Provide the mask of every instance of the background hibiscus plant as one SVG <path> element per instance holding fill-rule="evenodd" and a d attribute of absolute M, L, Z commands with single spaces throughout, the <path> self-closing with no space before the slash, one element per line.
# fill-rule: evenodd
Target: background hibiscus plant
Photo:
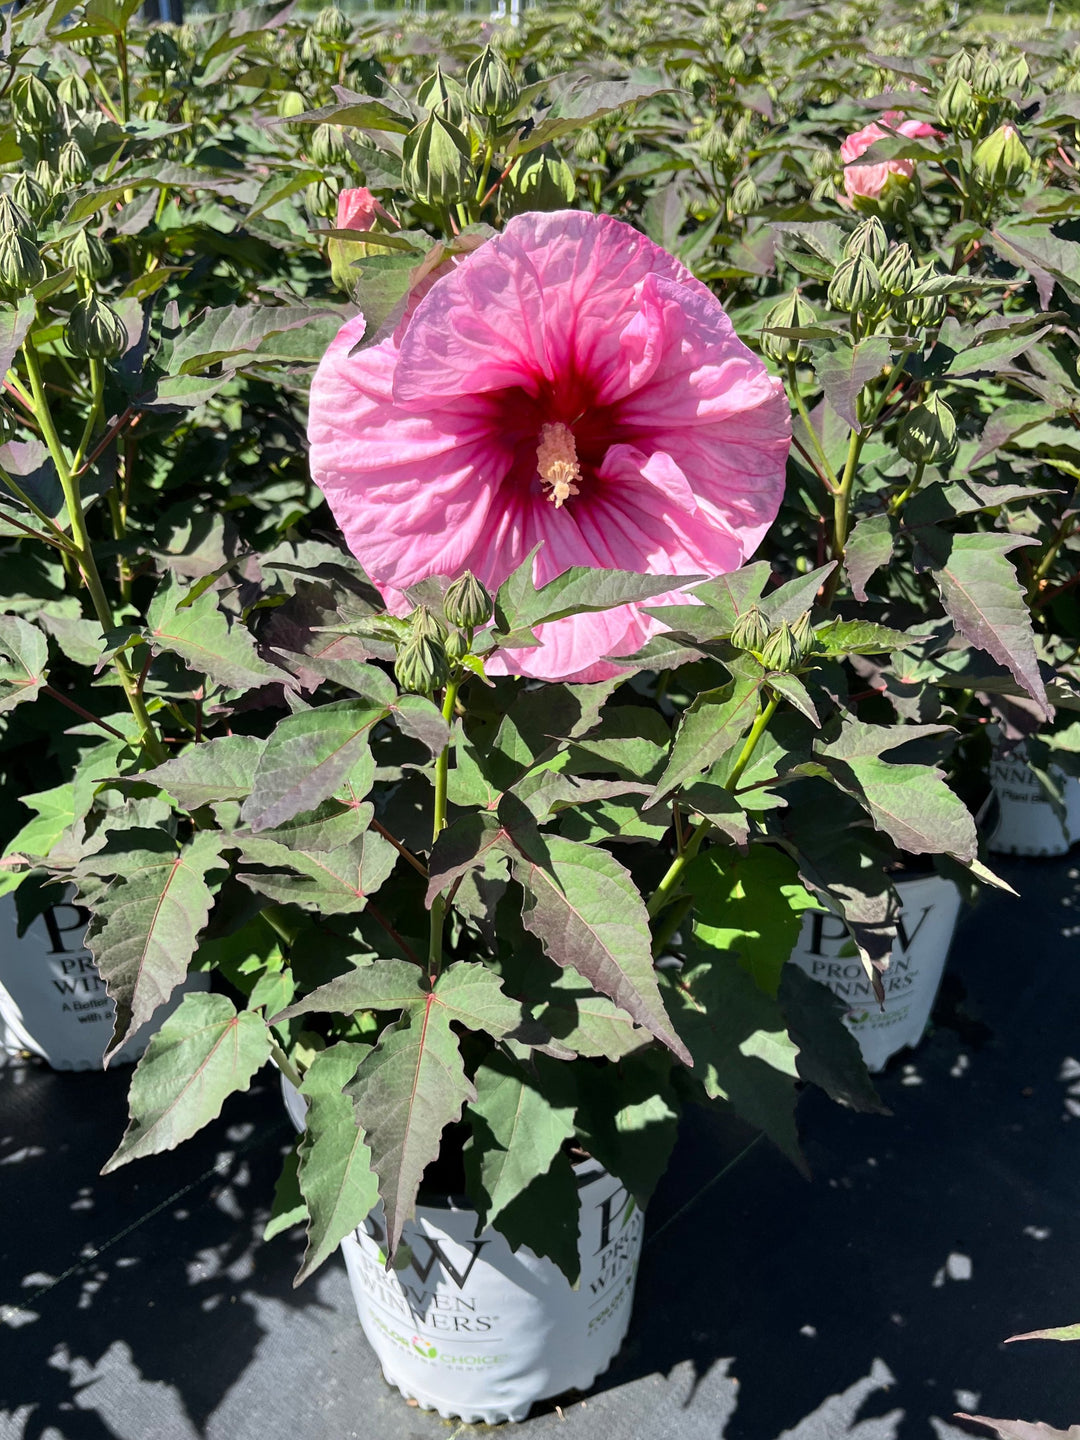
<path fill-rule="evenodd" d="M 110 7 L 70 29 L 42 3 L 18 14 L 0 236 L 10 440 L 0 473 L 6 590 L 0 632 L 3 783 L 37 813 L 6 827 L 2 878 L 26 922 L 66 882 L 91 913 L 88 943 L 118 1011 L 110 1053 L 169 998 L 192 968 L 214 972 L 212 991 L 186 995 L 132 1073 L 129 1128 L 107 1168 L 180 1144 L 271 1061 L 307 1100 L 307 1125 L 283 1173 L 272 1228 L 307 1218 L 306 1276 L 382 1201 L 390 1259 L 425 1178 L 468 1195 L 484 1224 L 578 1272 L 575 1157 L 591 1153 L 644 1205 L 666 1163 L 685 1103 L 730 1105 L 801 1165 L 793 1107 L 803 1081 L 854 1107 L 878 1104 L 836 1001 L 788 961 L 807 908 L 835 911 L 878 989 L 897 925 L 896 875 L 932 865 L 969 888 L 986 880 L 971 810 L 945 775 L 952 742 L 1004 696 L 1043 719 L 1076 694 L 1062 630 L 1039 630 L 1075 536 L 1060 454 L 1076 389 L 1058 314 L 1039 311 L 1059 277 L 1071 304 L 1068 246 L 1043 223 L 989 233 L 1027 183 L 1003 99 L 964 90 L 930 60 L 900 81 L 845 51 L 836 72 L 850 92 L 829 124 L 858 142 L 820 161 L 826 97 L 810 87 L 778 106 L 763 140 L 762 64 L 744 54 L 749 102 L 705 167 L 697 150 L 710 73 L 691 76 L 676 46 L 666 75 L 568 82 L 549 38 L 515 71 L 490 47 L 417 77 L 409 54 L 377 63 L 333 9 L 307 34 L 154 32 L 136 45 Z M 626 173 L 599 137 L 642 100 L 661 170 Z M 204 123 L 238 77 L 263 123 Z M 1009 394 L 1044 394 L 1033 439 L 999 461 L 1024 430 Z M 752 147 L 777 204 L 764 218 L 746 184 Z M 1025 586 L 1006 557 L 1027 538 L 1042 549 Z M 556 145 L 577 134 L 576 173 Z"/>

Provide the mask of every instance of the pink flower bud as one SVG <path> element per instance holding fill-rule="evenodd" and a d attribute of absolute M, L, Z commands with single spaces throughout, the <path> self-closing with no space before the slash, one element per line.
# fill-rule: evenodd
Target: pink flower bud
<path fill-rule="evenodd" d="M 367 231 L 373 228 L 377 218 L 382 218 L 396 224 L 377 198 L 365 187 L 342 190 L 338 197 L 335 228 L 362 231 Z"/>
<path fill-rule="evenodd" d="M 887 111 L 881 118 L 881 124 L 874 122 L 845 138 L 840 149 L 840 156 L 845 166 L 843 180 L 848 203 L 854 202 L 856 198 L 879 199 L 890 179 L 895 176 L 902 184 L 910 181 L 914 174 L 914 162 L 909 159 L 896 159 L 861 165 L 853 163 L 878 141 L 892 134 L 918 139 L 936 136 L 940 133 L 930 123 L 903 119 L 899 111 Z"/>

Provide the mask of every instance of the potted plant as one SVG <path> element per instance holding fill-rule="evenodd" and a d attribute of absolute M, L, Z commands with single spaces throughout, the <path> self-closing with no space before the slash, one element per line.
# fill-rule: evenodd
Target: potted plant
<path fill-rule="evenodd" d="M 888 212 L 862 219 L 835 201 L 772 227 L 772 266 L 731 295 L 731 312 L 770 362 L 751 351 L 712 291 L 665 248 L 622 219 L 567 209 L 574 180 L 556 142 L 667 90 L 653 79 L 524 86 L 492 48 L 473 56 L 459 81 L 437 68 L 410 97 L 343 90 L 349 40 L 333 11 L 281 63 L 300 105 L 275 90 L 256 190 L 199 148 L 197 178 L 161 169 L 175 132 L 131 123 L 129 50 L 120 24 L 88 36 L 119 127 L 101 136 L 112 182 L 3 232 L 23 265 L 7 315 L 26 440 L 63 504 L 43 506 L 28 451 L 0 477 L 16 555 L 47 555 L 92 654 L 48 634 L 33 595 L 13 595 L 3 616 L 0 700 L 21 727 L 61 694 L 116 743 L 108 757 L 70 755 L 71 810 L 8 846 L 6 871 L 72 884 L 91 917 L 86 941 L 117 1010 L 110 1056 L 178 990 L 194 966 L 215 980 L 168 1016 L 131 1077 L 129 1127 L 107 1169 L 174 1148 L 273 1063 L 304 1126 L 281 1181 L 275 1224 L 306 1223 L 305 1278 L 342 1244 L 373 1345 L 403 1391 L 447 1413 L 496 1420 L 594 1375 L 609 1361 L 626 1326 L 642 1217 L 688 1102 L 730 1105 L 802 1165 L 793 1107 L 808 1080 L 850 1106 L 878 1105 L 836 999 L 789 961 L 809 911 L 839 916 L 880 1004 L 898 931 L 903 866 L 990 884 L 953 742 L 981 738 L 959 697 L 988 693 L 999 670 L 1045 714 L 1050 705 L 1006 529 L 1016 487 L 952 483 L 953 416 L 939 367 L 995 368 L 990 339 L 1027 340 L 1031 315 L 980 329 L 979 305 L 1001 287 L 940 259 L 933 186 L 904 190 L 939 140 L 896 129 L 882 139 Z M 183 223 L 139 234 L 136 274 L 37 277 L 33 262 L 94 222 L 125 253 L 127 191 L 207 182 L 258 260 L 208 312 L 155 291 L 162 256 L 189 243 Z M 74 123 L 38 74 L 17 91 L 48 174 Z M 153 519 L 171 485 L 192 528 L 205 517 L 210 539 L 181 565 Z M 310 471 L 331 509 L 318 514 L 295 435 L 311 363 Z M 184 58 L 146 47 L 162 108 Z M 284 296 L 254 281 L 269 248 L 289 272 Z M 190 454 L 214 462 L 215 494 L 189 490 Z M 216 523 L 237 500 L 243 535 Z M 925 226 L 925 256 L 913 253 L 907 225 Z M 215 137 L 246 156 L 251 133 Z M 239 419 L 259 459 L 230 441 Z M 330 295 L 331 263 L 351 302 Z"/>

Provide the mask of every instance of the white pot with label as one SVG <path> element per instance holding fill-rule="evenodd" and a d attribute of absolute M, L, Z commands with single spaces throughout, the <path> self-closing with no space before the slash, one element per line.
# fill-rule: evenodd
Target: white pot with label
<path fill-rule="evenodd" d="M 1019 746 L 1008 757 L 992 760 L 989 767 L 990 782 L 998 804 L 998 822 L 987 842 L 989 849 L 996 853 L 1035 857 L 1062 855 L 1080 838 L 1080 780 L 1066 775 L 1056 766 L 1050 765 L 1049 775 L 1060 788 L 1065 812 L 1064 821 L 1051 803 L 1042 784 L 1028 762 L 1023 746 Z"/>
<path fill-rule="evenodd" d="M 115 1006 L 83 941 L 90 911 L 74 901 L 74 890 L 68 886 L 60 899 L 29 924 L 21 937 L 18 933 L 18 920 L 14 893 L 0 897 L 0 1050 L 10 1055 L 28 1051 L 45 1059 L 53 1068 L 65 1070 L 99 1070 L 114 1027 Z M 209 989 L 209 976 L 193 973 L 162 1008 L 124 1044 L 110 1063 L 135 1063 L 145 1050 L 154 1031 L 178 1005 L 186 992 Z"/>
<path fill-rule="evenodd" d="M 898 880 L 894 885 L 901 901 L 897 932 L 888 967 L 881 977 L 885 992 L 883 1009 L 875 997 L 872 984 L 840 916 L 830 911 L 807 911 L 791 961 L 814 979 L 826 985 L 845 1005 L 844 1023 L 857 1040 L 868 1070 L 879 1073 L 898 1050 L 918 1044 L 929 1020 L 960 910 L 962 896 L 954 883 L 934 874 Z"/>
<path fill-rule="evenodd" d="M 408 1262 L 387 1272 L 381 1205 L 341 1245 L 361 1325 L 388 1382 L 421 1407 L 474 1424 L 524 1420 L 533 1404 L 572 1389 L 586 1390 L 612 1362 L 627 1332 L 643 1236 L 643 1215 L 620 1183 L 592 1159 L 575 1166 L 581 1204 L 581 1282 L 575 1291 L 554 1264 L 523 1247 L 514 1253 L 501 1233 L 489 1228 L 476 1235 L 477 1212 L 453 1199 L 417 1205 L 415 1218 L 404 1227 L 401 1253 Z M 293 1123 L 303 1128 L 304 1100 L 283 1076 L 282 1091 Z"/>

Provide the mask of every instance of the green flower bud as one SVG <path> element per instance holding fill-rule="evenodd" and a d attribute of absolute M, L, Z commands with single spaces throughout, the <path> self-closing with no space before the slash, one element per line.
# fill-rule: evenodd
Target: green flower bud
<path fill-rule="evenodd" d="M 574 145 L 574 153 L 578 159 L 587 163 L 596 162 L 606 158 L 606 148 L 597 131 L 592 126 L 586 126 L 576 134 Z"/>
<path fill-rule="evenodd" d="M 905 242 L 897 245 L 892 248 L 880 270 L 880 280 L 882 289 L 888 296 L 901 297 L 909 293 L 914 283 L 917 271 L 909 245 Z"/>
<path fill-rule="evenodd" d="M 468 190 L 472 172 L 469 144 L 464 133 L 431 111 L 425 120 L 405 136 L 403 148 L 403 177 L 406 187 L 415 198 L 426 204 L 440 207 L 451 205 L 462 199 Z"/>
<path fill-rule="evenodd" d="M 76 302 L 72 309 L 64 334 L 65 343 L 73 355 L 84 358 L 101 359 L 113 358 L 123 353 L 128 343 L 128 332 L 119 317 L 106 303 L 92 295 Z"/>
<path fill-rule="evenodd" d="M 810 172 L 812 176 L 821 179 L 833 176 L 838 166 L 838 155 L 827 147 L 821 147 L 814 152 L 810 164 Z"/>
<path fill-rule="evenodd" d="M 437 64 L 435 71 L 423 81 L 417 92 L 417 102 L 423 108 L 436 113 L 453 125 L 460 127 L 464 121 L 466 110 L 466 91 L 456 79 L 446 76 Z"/>
<path fill-rule="evenodd" d="M 313 128 L 308 146 L 308 150 L 311 160 L 320 167 L 338 166 L 346 158 L 347 150 L 340 128 L 334 125 L 320 124 Z"/>
<path fill-rule="evenodd" d="M 311 30 L 304 35 L 299 48 L 299 61 L 302 68 L 311 71 L 318 70 L 322 65 L 325 56 L 325 52 L 319 39 Z"/>
<path fill-rule="evenodd" d="M 73 268 L 78 277 L 89 280 L 103 279 L 111 273 L 112 265 L 108 247 L 102 239 L 82 229 L 65 242 L 62 251 L 62 262 L 64 266 Z"/>
<path fill-rule="evenodd" d="M 699 151 L 703 160 L 709 164 L 723 164 L 732 158 L 732 151 L 727 134 L 720 125 L 712 125 L 702 137 L 699 144 Z"/>
<path fill-rule="evenodd" d="M 721 62 L 723 69 L 732 75 L 739 76 L 743 75 L 747 69 L 747 57 L 743 47 L 736 42 L 728 46 L 723 55 Z"/>
<path fill-rule="evenodd" d="M 761 341 L 761 347 L 766 355 L 781 363 L 797 363 L 805 359 L 808 353 L 804 342 L 793 336 L 771 333 L 775 329 L 801 329 L 813 325 L 818 318 L 814 309 L 797 290 L 772 308 L 766 316 Z"/>
<path fill-rule="evenodd" d="M 146 62 L 150 69 L 162 73 L 176 66 L 180 58 L 180 50 L 173 36 L 163 29 L 154 29 L 148 37 L 145 48 Z"/>
<path fill-rule="evenodd" d="M 28 213 L 18 202 L 13 194 L 0 194 L 0 232 L 13 231 L 32 239 L 36 238 L 35 227 Z"/>
<path fill-rule="evenodd" d="M 874 265 L 880 267 L 885 261 L 889 247 L 888 237 L 883 224 L 875 215 L 860 222 L 847 240 L 844 251 L 845 258 L 853 259 L 864 254 Z"/>
<path fill-rule="evenodd" d="M 422 694 L 430 694 L 446 685 L 450 677 L 449 663 L 443 640 L 425 635 L 411 640 L 399 652 L 394 666 L 396 680 L 402 690 Z"/>
<path fill-rule="evenodd" d="M 497 119 L 504 118 L 512 113 L 517 104 L 519 95 L 518 87 L 504 60 L 488 44 L 469 66 L 466 72 L 466 91 L 468 106 L 473 113 Z"/>
<path fill-rule="evenodd" d="M 57 117 L 57 100 L 53 89 L 47 82 L 32 74 L 24 74 L 15 81 L 11 93 L 11 103 L 18 124 L 33 132 L 41 132 L 50 129 Z"/>
<path fill-rule="evenodd" d="M 768 641 L 770 634 L 769 626 L 765 616 L 756 605 L 752 605 L 740 615 L 731 633 L 730 639 L 733 646 L 744 651 L 760 652 Z"/>
<path fill-rule="evenodd" d="M 70 187 L 80 184 L 89 178 L 92 168 L 78 143 L 73 139 L 64 143 L 60 150 L 57 163 L 57 173 L 62 184 Z"/>
<path fill-rule="evenodd" d="M 18 174 L 12 186 L 10 197 L 12 204 L 27 215 L 33 225 L 39 223 L 50 206 L 51 197 L 29 172 L 22 171 Z"/>
<path fill-rule="evenodd" d="M 871 309 L 877 302 L 881 293 L 880 275 L 876 267 L 864 254 L 851 259 L 844 260 L 836 270 L 828 288 L 828 300 L 834 308 L 857 314 Z"/>
<path fill-rule="evenodd" d="M 313 217 L 335 219 L 337 210 L 338 185 L 326 178 L 309 184 L 305 191 L 305 203 Z"/>
<path fill-rule="evenodd" d="M 447 634 L 447 627 L 439 617 L 426 606 L 421 605 L 411 614 L 412 638 L 416 639 L 426 637 L 435 639 L 441 642 L 445 641 Z"/>
<path fill-rule="evenodd" d="M 936 111 L 939 120 L 945 125 L 955 129 L 967 124 L 975 117 L 978 109 L 970 83 L 960 74 L 948 81 L 938 97 Z"/>
<path fill-rule="evenodd" d="M 351 33 L 351 25 L 345 13 L 335 5 L 330 5 L 321 10 L 315 20 L 313 29 L 316 35 L 332 44 L 343 45 L 348 40 Z"/>
<path fill-rule="evenodd" d="M 737 215 L 750 215 L 756 210 L 760 202 L 760 197 L 758 189 L 752 177 L 748 174 L 739 179 L 732 190 L 730 203 L 732 214 Z"/>
<path fill-rule="evenodd" d="M 682 84 L 687 90 L 692 90 L 694 86 L 700 84 L 707 85 L 710 80 L 709 74 L 698 62 L 694 61 L 687 65 L 682 72 Z"/>
<path fill-rule="evenodd" d="M 1022 94 L 1027 90 L 1030 79 L 1030 70 L 1025 56 L 1021 53 L 1016 55 L 1012 61 L 1003 65 L 1002 72 L 1002 85 L 1007 90 L 1019 90 Z"/>
<path fill-rule="evenodd" d="M 956 450 L 956 421 L 952 410 L 937 394 L 931 394 L 925 402 L 914 407 L 902 420 L 897 437 L 897 449 L 904 458 L 914 463 L 939 464 L 949 459 Z"/>
<path fill-rule="evenodd" d="M 805 611 L 795 622 L 791 628 L 792 638 L 798 650 L 800 659 L 807 657 L 815 648 L 815 639 L 814 630 L 809 611 Z"/>
<path fill-rule="evenodd" d="M 701 24 L 701 38 L 705 43 L 710 44 L 724 37 L 725 31 L 723 22 L 719 16 L 713 15 L 708 15 Z"/>
<path fill-rule="evenodd" d="M 791 627 L 784 621 L 779 628 L 771 634 L 761 652 L 761 663 L 768 669 L 786 672 L 794 670 L 801 660 L 799 649 L 793 637 Z"/>
<path fill-rule="evenodd" d="M 42 159 L 37 162 L 34 171 L 34 178 L 36 182 L 51 198 L 63 187 L 59 178 L 53 170 L 48 160 Z"/>
<path fill-rule="evenodd" d="M 94 101 L 92 93 L 82 77 L 74 73 L 68 73 L 61 78 L 57 86 L 57 96 L 60 102 L 75 112 L 89 112 L 94 110 Z"/>
<path fill-rule="evenodd" d="M 453 665 L 459 663 L 470 650 L 468 638 L 461 630 L 452 630 L 444 644 L 445 651 L 448 659 Z"/>
<path fill-rule="evenodd" d="M 970 53 L 964 50 L 959 50 L 951 56 L 945 68 L 944 76 L 947 81 L 959 76 L 967 81 L 971 80 L 974 70 L 974 65 Z"/>
<path fill-rule="evenodd" d="M 986 98 L 995 98 L 1003 88 L 1001 66 L 984 46 L 976 54 L 970 79 L 974 93 Z"/>
<path fill-rule="evenodd" d="M 277 115 L 284 119 L 289 119 L 307 111 L 308 105 L 303 95 L 294 90 L 283 91 L 278 101 L 277 108 Z M 286 126 L 291 131 L 296 133 L 307 127 Z"/>
<path fill-rule="evenodd" d="M 7 300 L 19 298 L 40 283 L 45 278 L 45 270 L 36 244 L 27 236 L 12 228 L 0 233 L 0 299 Z"/>
<path fill-rule="evenodd" d="M 547 211 L 564 209 L 572 205 L 576 192 L 574 176 L 569 167 L 559 156 L 552 145 L 543 145 L 518 158 L 503 183 L 501 190 L 503 207 L 509 214 L 524 211 Z"/>
<path fill-rule="evenodd" d="M 444 598 L 444 609 L 447 619 L 450 623 L 463 629 L 474 629 L 483 625 L 491 618 L 493 603 L 491 596 L 480 580 L 467 571 L 447 588 Z"/>
<path fill-rule="evenodd" d="M 1016 184 L 1031 167 L 1030 156 L 1017 130 L 1009 123 L 1000 126 L 978 144 L 972 154 L 973 173 L 982 184 L 991 189 L 1004 189 Z"/>

